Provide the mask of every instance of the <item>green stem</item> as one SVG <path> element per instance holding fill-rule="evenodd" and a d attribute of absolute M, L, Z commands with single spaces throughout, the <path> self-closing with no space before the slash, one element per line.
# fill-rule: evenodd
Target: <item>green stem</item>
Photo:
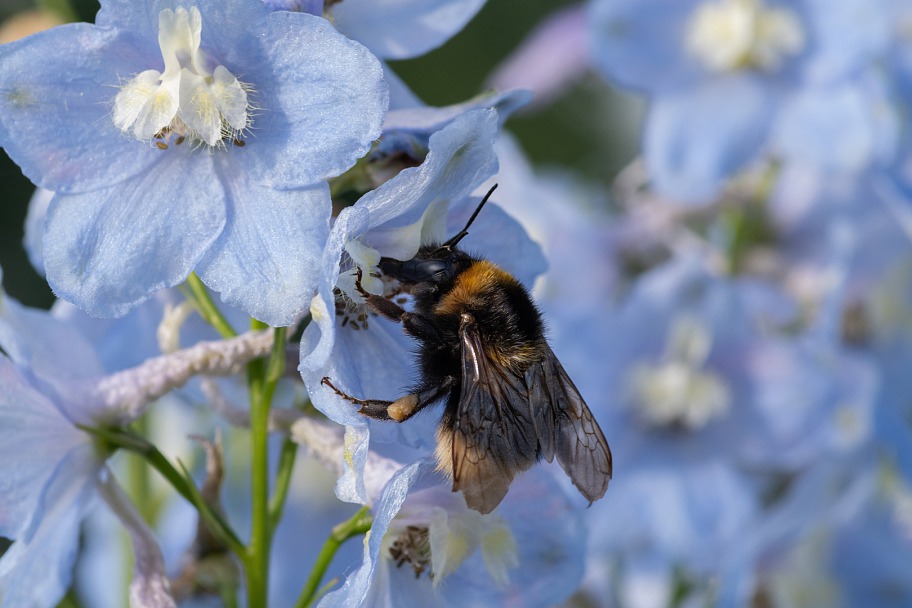
<path fill-rule="evenodd" d="M 192 301 L 205 321 L 211 325 L 225 338 L 235 337 L 237 333 L 230 324 L 213 301 L 208 290 L 196 274 L 192 272 L 180 289 L 186 297 Z"/>
<path fill-rule="evenodd" d="M 272 527 L 269 499 L 269 462 L 268 455 L 269 413 L 276 384 L 284 369 L 286 328 L 276 328 L 274 344 L 268 363 L 258 359 L 248 364 L 248 380 L 251 408 L 250 424 L 251 442 L 251 533 L 245 562 L 247 574 L 248 606 L 268 606 L 268 577 Z M 267 326 L 252 319 L 251 329 L 261 329 Z"/>
<path fill-rule="evenodd" d="M 186 470 L 178 471 L 158 449 L 144 438 L 126 429 L 97 428 L 77 425 L 81 429 L 102 441 L 105 449 L 124 448 L 139 455 L 168 481 L 177 492 L 196 507 L 212 533 L 225 545 L 241 558 L 245 555 L 245 547 L 224 519 L 205 501 Z"/>
<path fill-rule="evenodd" d="M 309 608 L 318 597 L 317 591 L 320 583 L 329 565 L 340 546 L 348 539 L 365 534 L 370 530 L 374 519 L 366 506 L 354 514 L 352 518 L 334 527 L 319 554 L 308 579 L 296 603 L 294 608 Z"/>
<path fill-rule="evenodd" d="M 283 442 L 279 458 L 278 471 L 276 476 L 275 485 L 269 505 L 270 536 L 272 536 L 281 519 L 291 481 L 297 450 L 297 444 L 290 437 L 286 437 Z"/>
<path fill-rule="evenodd" d="M 127 486 L 128 494 L 144 520 L 154 527 L 157 509 L 154 508 L 151 489 L 149 468 L 143 458 L 137 454 L 127 452 Z M 129 602 L 129 586 L 133 576 L 134 557 L 132 549 L 132 542 L 128 534 L 121 532 L 120 539 L 125 548 L 126 562 L 124 566 L 123 580 L 120 587 L 121 600 L 126 606 Z M 133 425 L 135 432 L 141 436 L 146 437 L 149 431 L 148 416 L 142 416 Z"/>
<path fill-rule="evenodd" d="M 157 510 L 152 494 L 148 468 L 142 458 L 136 455 L 131 455 L 128 464 L 128 482 L 129 494 L 143 517 L 150 525 L 154 525 L 157 515 Z M 148 435 L 149 430 L 148 418 L 144 415 L 134 423 L 135 432 L 144 437 Z"/>

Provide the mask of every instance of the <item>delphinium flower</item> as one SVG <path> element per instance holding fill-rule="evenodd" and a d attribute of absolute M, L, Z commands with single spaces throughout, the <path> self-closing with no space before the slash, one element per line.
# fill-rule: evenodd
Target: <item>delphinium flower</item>
<path fill-rule="evenodd" d="M 912 597 L 905 566 L 912 554 L 912 536 L 910 532 L 910 492 L 908 482 L 899 475 L 894 467 L 878 462 L 872 450 L 863 459 L 822 461 L 794 483 L 763 524 L 748 532 L 740 549 L 731 559 L 729 571 L 721 577 L 719 596 L 721 605 L 743 605 L 753 598 L 763 598 L 776 606 L 800 608 L 806 606 L 905 606 Z"/>
<path fill-rule="evenodd" d="M 158 289 L 181 283 L 193 270 L 225 301 L 272 325 L 289 325 L 313 292 L 331 209 L 326 181 L 349 168 L 379 133 L 388 98 L 380 64 L 365 48 L 337 33 L 326 20 L 302 13 L 270 12 L 258 0 L 196 1 L 180 7 L 158 0 L 140 10 L 130 1 L 104 1 L 95 25 L 70 23 L 0 48 L 0 143 L 33 182 L 56 193 L 45 221 L 44 264 L 54 292 L 96 316 L 120 316 Z"/>
<path fill-rule="evenodd" d="M 607 304 L 588 326 L 591 338 L 573 341 L 576 348 L 589 348 L 589 366 L 576 359 L 575 381 L 585 395 L 595 395 L 590 403 L 610 437 L 618 469 L 626 473 L 613 481 L 611 499 L 592 506 L 590 593 L 605 593 L 606 573 L 619 566 L 621 574 L 612 580 L 614 590 L 627 598 L 648 581 L 659 597 L 670 598 L 675 586 L 685 580 L 700 592 L 721 569 L 726 555 L 738 546 L 745 532 L 763 520 L 767 505 L 763 499 L 773 482 L 797 476 L 819 459 L 849 454 L 864 447 L 871 436 L 871 411 L 878 393 L 878 377 L 870 360 L 844 352 L 832 351 L 809 338 L 778 336 L 769 328 L 790 317 L 787 299 L 775 293 L 774 285 L 713 275 L 701 257 L 691 255 L 670 261 L 641 276 L 616 310 Z"/>
<path fill-rule="evenodd" d="M 340 389 L 371 398 L 393 398 L 409 384 L 414 368 L 412 345 L 400 326 L 371 314 L 364 308 L 361 296 L 353 288 L 357 269 L 361 267 L 364 287 L 374 293 L 382 293 L 383 283 L 371 275 L 381 256 L 406 260 L 414 256 L 422 242 L 442 240 L 460 230 L 478 202 L 470 193 L 497 169 L 493 146 L 498 118 L 494 110 L 472 110 L 430 137 L 427 155 L 420 166 L 406 169 L 341 212 L 335 223 L 324 256 L 324 265 L 319 294 L 310 305 L 314 321 L 305 330 L 301 344 L 301 371 L 315 406 L 334 420 L 347 426 L 350 436 L 351 458 L 347 459 L 357 472 L 340 489 L 340 498 L 364 501 L 363 484 L 359 477 L 368 445 L 368 427 L 380 437 L 428 446 L 433 437 L 433 416 L 420 416 L 405 425 L 377 424 L 358 414 L 357 409 L 320 384 L 323 377 L 330 377 Z M 542 269 L 542 259 L 517 224 L 494 206 L 485 209 L 486 219 L 473 225 L 473 236 L 466 240 L 465 247 L 477 246 L 494 261 L 503 264 L 521 279 L 528 281 Z"/>
<path fill-rule="evenodd" d="M 881 491 L 874 495 L 854 516 L 837 529 L 830 530 L 827 541 L 826 566 L 831 579 L 847 606 L 864 605 L 874 608 L 898 608 L 912 603 L 912 583 L 908 576 L 908 565 L 912 557 L 912 491 L 907 480 L 888 477 Z"/>
<path fill-rule="evenodd" d="M 763 154 L 773 153 L 831 169 L 855 171 L 883 158 L 878 136 L 883 133 L 878 113 L 889 112 L 882 87 L 872 86 L 863 71 L 877 60 L 889 42 L 889 20 L 885 2 L 846 0 L 834 5 L 802 0 L 790 3 L 768 0 L 703 0 L 669 1 L 593 0 L 591 7 L 594 62 L 610 80 L 647 94 L 650 105 L 643 135 L 643 152 L 655 189 L 674 200 L 693 202 L 711 200 L 732 174 Z"/>
<path fill-rule="evenodd" d="M 250 359 L 268 352 L 272 344 L 272 335 L 251 333 L 222 343 L 202 343 L 176 354 L 148 360 L 139 366 L 106 376 L 91 344 L 75 327 L 40 310 L 27 309 L 2 293 L 0 300 L 0 369 L 2 432 L 0 467 L 3 487 L 0 534 L 15 541 L 0 559 L 0 599 L 4 606 L 51 605 L 60 599 L 68 587 L 79 538 L 79 524 L 92 502 L 100 495 L 130 531 L 136 562 L 131 590 L 132 601 L 138 605 L 172 606 L 161 554 L 149 529 L 123 494 L 106 465 L 109 450 L 76 425 L 102 426 L 127 424 L 140 416 L 148 404 L 197 373 L 231 373 Z"/>
<path fill-rule="evenodd" d="M 435 473 L 434 459 L 424 458 L 397 470 L 390 478 L 388 467 L 375 468 L 377 458 L 365 468 L 369 502 L 375 515 L 373 527 L 365 543 L 361 565 L 348 575 L 340 588 L 326 595 L 319 606 L 396 606 L 413 603 L 429 606 L 486 606 L 493 602 L 506 605 L 547 606 L 566 598 L 578 584 L 582 571 L 583 533 L 581 515 L 547 469 L 537 468 L 518 478 L 497 512 L 485 516 L 467 507 L 461 495 L 449 492 Z"/>
<path fill-rule="evenodd" d="M 326 17 L 342 34 L 361 43 L 384 62 L 384 72 L 390 87 L 390 108 L 416 107 L 425 105 L 386 64 L 385 60 L 401 60 L 421 56 L 439 47 L 461 31 L 484 5 L 487 0 L 354 0 L 342 2 L 335 0 L 262 0 L 272 10 L 302 11 Z"/>
<path fill-rule="evenodd" d="M 783 283 L 803 301 L 803 307 L 814 312 L 815 334 L 835 347 L 847 350 L 875 361 L 881 386 L 874 414 L 874 429 L 878 451 L 888 453 L 903 474 L 912 479 L 912 432 L 902 421 L 908 416 L 911 385 L 907 371 L 911 356 L 908 327 L 912 312 L 907 305 L 911 290 L 912 245 L 907 236 L 907 227 L 901 219 L 906 202 L 900 192 L 882 180 L 844 180 L 786 168 L 780 175 L 769 207 L 776 221 L 782 267 L 787 269 Z"/>

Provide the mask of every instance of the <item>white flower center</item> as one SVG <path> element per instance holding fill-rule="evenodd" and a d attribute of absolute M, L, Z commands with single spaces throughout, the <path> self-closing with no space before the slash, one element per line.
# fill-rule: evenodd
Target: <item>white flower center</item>
<path fill-rule="evenodd" d="M 689 430 L 701 429 L 711 420 L 725 414 L 731 406 L 730 392 L 724 380 L 716 374 L 702 369 L 711 349 L 711 337 L 704 327 L 691 319 L 681 319 L 673 327 L 665 355 L 660 363 L 638 365 L 631 374 L 630 385 L 634 405 L 641 416 L 649 425 L 660 426 L 682 425 Z"/>
<path fill-rule="evenodd" d="M 787 57 L 797 54 L 804 47 L 805 37 L 800 21 L 793 11 L 783 8 L 771 8 L 763 5 L 762 0 L 717 0 L 704 3 L 694 12 L 687 29 L 685 44 L 689 52 L 698 58 L 711 70 L 722 72 L 753 68 L 768 71 L 776 71 Z"/>
<path fill-rule="evenodd" d="M 336 285 L 351 301 L 357 304 L 364 303 L 364 298 L 356 288 L 358 270 L 361 270 L 361 285 L 364 290 L 372 294 L 383 295 L 384 287 L 382 280 L 374 275 L 381 259 L 381 255 L 377 250 L 365 245 L 358 240 L 351 240 L 343 247 L 353 263 L 351 268 L 341 272 Z"/>
<path fill-rule="evenodd" d="M 155 143 L 161 149 L 167 148 L 166 138 L 171 134 L 177 135 L 176 143 L 182 143 L 186 137 L 214 146 L 225 141 L 237 141 L 238 134 L 249 126 L 251 109 L 248 99 L 249 86 L 242 83 L 226 68 L 212 60 L 200 47 L 201 35 L 201 14 L 196 7 L 162 10 L 159 15 L 159 44 L 164 62 L 163 73 L 152 69 L 141 72 L 123 86 L 114 99 L 113 119 L 116 126 L 125 133 L 131 133 L 140 141 L 160 140 Z"/>
<path fill-rule="evenodd" d="M 509 572 L 519 565 L 516 541 L 510 528 L 502 517 L 495 514 L 483 516 L 478 512 L 462 508 L 447 509 L 439 506 L 432 506 L 410 513 L 407 508 L 401 511 L 390 527 L 384 540 L 387 553 L 399 567 L 408 562 L 418 575 L 427 572 L 437 586 L 479 550 L 486 569 L 493 580 L 500 586 L 509 585 Z"/>

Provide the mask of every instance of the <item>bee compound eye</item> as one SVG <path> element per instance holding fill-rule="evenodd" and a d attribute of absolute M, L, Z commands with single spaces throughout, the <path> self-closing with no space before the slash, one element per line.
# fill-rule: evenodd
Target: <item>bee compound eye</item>
<path fill-rule="evenodd" d="M 449 270 L 449 263 L 443 260 L 430 260 L 419 263 L 418 270 L 417 274 L 424 278 L 431 278 L 440 279 L 445 278 L 446 274 Z"/>

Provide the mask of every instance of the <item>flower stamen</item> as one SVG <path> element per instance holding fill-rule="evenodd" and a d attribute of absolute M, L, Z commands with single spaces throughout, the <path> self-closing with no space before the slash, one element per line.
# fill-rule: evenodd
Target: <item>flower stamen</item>
<path fill-rule="evenodd" d="M 252 91 L 251 86 L 241 82 L 224 66 L 219 64 L 200 48 L 201 36 L 201 14 L 197 7 L 181 8 L 175 10 L 165 9 L 159 13 L 159 44 L 164 63 L 163 73 L 152 69 L 141 72 L 121 87 L 114 100 L 113 121 L 119 129 L 141 141 L 157 140 L 154 145 L 161 150 L 169 149 L 169 136 L 176 135 L 175 146 L 181 143 L 188 137 L 214 147 L 230 141 L 241 148 L 239 135 L 250 126 L 252 107 L 247 96 Z"/>
<path fill-rule="evenodd" d="M 693 15 L 686 31 L 686 47 L 710 69 L 717 72 L 726 72 L 744 69 L 754 69 L 771 72 L 779 69 L 787 57 L 795 55 L 805 47 L 805 35 L 798 17 L 789 9 L 764 6 L 762 0 L 719 0 L 702 4 Z"/>

